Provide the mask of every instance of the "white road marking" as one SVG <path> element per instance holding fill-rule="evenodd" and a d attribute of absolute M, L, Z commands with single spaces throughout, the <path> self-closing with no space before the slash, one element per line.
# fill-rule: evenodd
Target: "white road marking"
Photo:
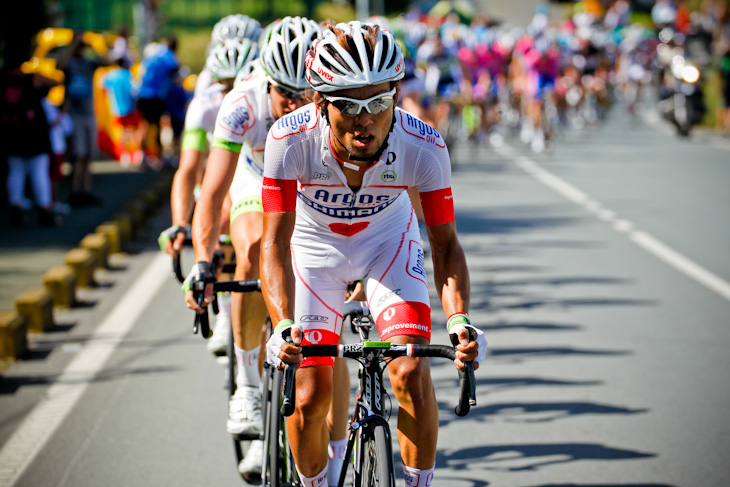
<path fill-rule="evenodd" d="M 106 317 L 77 355 L 68 365 L 56 382 L 48 390 L 45 396 L 30 413 L 5 444 L 0 452 L 0 487 L 9 487 L 13 486 L 63 422 L 87 388 L 101 370 L 117 347 L 132 328 L 141 314 L 147 307 L 163 282 L 169 278 L 169 258 L 164 254 L 158 252 L 144 272 L 135 282 Z"/>
<path fill-rule="evenodd" d="M 501 155 L 513 160 L 518 167 L 543 184 L 597 216 L 601 220 L 611 225 L 613 229 L 620 233 L 626 234 L 629 239 L 637 245 L 653 255 L 709 289 L 730 301 L 730 283 L 671 248 L 646 232 L 639 229 L 630 221 L 619 217 L 615 212 L 604 207 L 598 202 L 585 193 L 564 180 L 546 170 L 533 161 L 508 147 L 494 148 Z"/>

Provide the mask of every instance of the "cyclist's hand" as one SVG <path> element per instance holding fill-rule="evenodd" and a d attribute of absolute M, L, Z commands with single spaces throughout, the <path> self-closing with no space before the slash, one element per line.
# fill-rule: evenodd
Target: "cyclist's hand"
<path fill-rule="evenodd" d="M 477 328 L 471 325 L 467 315 L 462 313 L 451 315 L 447 325 L 450 335 L 454 335 L 458 338 L 458 342 L 455 363 L 460 370 L 464 368 L 464 362 L 469 361 L 473 361 L 474 365 L 474 371 L 478 369 L 479 365 L 484 359 L 486 355 L 487 343 L 484 333 Z M 476 335 L 476 339 L 470 341 L 470 331 L 472 335 Z"/>
<path fill-rule="evenodd" d="M 294 324 L 292 320 L 282 320 L 276 327 L 273 333 L 266 344 L 267 362 L 272 365 L 278 368 L 282 368 L 284 362 L 299 365 L 303 359 L 301 345 L 303 337 L 303 332 L 300 326 Z M 291 343 L 287 342 L 287 337 L 291 337 Z"/>
<path fill-rule="evenodd" d="M 213 284 L 215 281 L 215 270 L 212 263 L 208 262 L 196 262 L 193 266 L 189 274 L 183 283 L 182 289 L 185 294 L 185 299 L 187 307 L 199 313 L 203 313 L 205 307 L 213 301 Z M 197 297 L 200 292 L 204 292 L 204 306 L 200 307 L 197 302 Z"/>
<path fill-rule="evenodd" d="M 174 257 L 176 257 L 182 250 L 185 238 L 189 236 L 189 230 L 183 226 L 174 225 L 160 233 L 158 239 L 158 243 L 162 251 L 163 251 Z"/>

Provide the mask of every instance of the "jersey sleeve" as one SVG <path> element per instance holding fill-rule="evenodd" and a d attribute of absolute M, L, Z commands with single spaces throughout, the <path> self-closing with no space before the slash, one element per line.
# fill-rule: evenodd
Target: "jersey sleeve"
<path fill-rule="evenodd" d="M 455 220 L 453 198 L 451 187 L 451 170 L 448 150 L 444 147 L 431 145 L 421 149 L 415 161 L 416 167 L 416 186 L 419 191 L 426 225 L 430 226 L 453 222 Z"/>
<path fill-rule="evenodd" d="M 249 98 L 245 93 L 234 90 L 226 95 L 218 113 L 216 120 L 212 147 L 216 147 L 235 152 L 240 153 L 242 144 L 246 141 L 247 132 L 255 125 L 256 121 L 254 109 Z"/>
<path fill-rule="evenodd" d="M 264 156 L 264 172 L 262 192 L 262 205 L 265 213 L 279 213 L 294 212 L 296 207 L 297 193 L 297 181 L 300 171 L 301 157 L 296 145 L 292 143 L 291 137 L 276 139 L 273 127 L 267 136 L 266 149 Z"/>

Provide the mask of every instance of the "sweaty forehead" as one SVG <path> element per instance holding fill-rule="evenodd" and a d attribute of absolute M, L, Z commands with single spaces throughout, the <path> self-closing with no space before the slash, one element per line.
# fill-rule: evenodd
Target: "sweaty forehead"
<path fill-rule="evenodd" d="M 363 100 L 391 90 L 391 86 L 389 82 L 387 82 L 374 85 L 370 85 L 357 88 L 352 88 L 345 90 L 340 90 L 332 93 L 331 96 L 338 97 L 345 97 Z"/>

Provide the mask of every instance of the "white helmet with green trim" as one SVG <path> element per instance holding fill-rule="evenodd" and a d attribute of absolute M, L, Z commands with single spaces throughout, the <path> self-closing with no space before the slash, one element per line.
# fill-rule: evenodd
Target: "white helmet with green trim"
<path fill-rule="evenodd" d="M 216 23 L 213 29 L 211 36 L 212 42 L 221 43 L 226 40 L 231 39 L 250 39 L 256 42 L 261 34 L 261 26 L 258 21 L 243 14 L 236 14 L 226 16 Z"/>
<path fill-rule="evenodd" d="M 293 89 L 299 90 L 309 88 L 305 75 L 306 71 L 305 61 L 306 55 L 314 40 L 320 36 L 321 30 L 317 22 L 303 17 L 285 17 L 270 28 L 261 43 L 260 58 L 261 65 L 272 84 L 276 85 L 280 84 Z"/>
<path fill-rule="evenodd" d="M 256 59 L 259 53 L 257 44 L 253 41 L 249 39 L 230 39 L 213 46 L 207 57 L 206 66 L 213 78 L 217 80 L 224 79 L 232 79 L 236 77 L 240 70 L 244 67 L 246 63 Z"/>

